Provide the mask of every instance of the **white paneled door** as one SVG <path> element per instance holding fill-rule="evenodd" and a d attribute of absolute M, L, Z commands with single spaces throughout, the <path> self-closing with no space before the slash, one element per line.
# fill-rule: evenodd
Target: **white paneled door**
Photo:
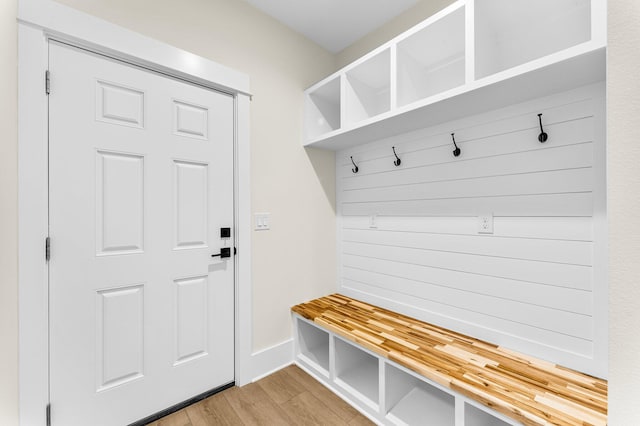
<path fill-rule="evenodd" d="M 199 87 L 68 46 L 50 42 L 51 93 L 49 97 L 50 143 L 50 390 L 52 425 L 125 425 L 234 380 L 233 151 L 234 97 Z M 225 247 L 230 247 L 230 258 L 211 257 Z M 220 228 L 231 228 L 231 237 L 224 237 Z"/>

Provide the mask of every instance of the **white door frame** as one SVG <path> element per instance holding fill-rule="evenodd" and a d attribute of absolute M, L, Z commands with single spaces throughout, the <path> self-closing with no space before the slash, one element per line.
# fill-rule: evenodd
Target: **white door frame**
<path fill-rule="evenodd" d="M 48 231 L 48 102 L 45 92 L 45 71 L 48 67 L 48 39 L 54 38 L 169 75 L 232 94 L 235 98 L 235 135 L 234 182 L 236 246 L 238 250 L 235 281 L 235 380 L 238 385 L 248 384 L 252 380 L 251 357 L 252 343 L 251 320 L 252 316 L 251 287 L 251 231 L 250 198 L 249 80 L 248 76 L 201 57 L 160 42 L 49 0 L 18 0 L 18 19 L 18 199 L 19 223 L 18 227 L 19 315 L 19 369 L 20 421 L 21 425 L 44 425 L 46 420 L 45 408 L 49 401 L 48 335 L 48 270 L 44 255 L 44 244 Z"/>

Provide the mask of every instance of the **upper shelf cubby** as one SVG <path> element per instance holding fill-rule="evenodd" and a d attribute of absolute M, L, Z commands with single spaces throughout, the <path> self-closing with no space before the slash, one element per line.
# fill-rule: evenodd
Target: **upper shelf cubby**
<path fill-rule="evenodd" d="M 313 139 L 341 128 L 341 109 L 340 94 L 341 88 L 339 76 L 321 84 L 314 90 L 307 93 L 305 101 L 306 129 L 308 139 Z"/>
<path fill-rule="evenodd" d="M 605 76 L 606 22 L 606 0 L 460 0 L 305 91 L 306 125 L 304 145 L 336 150 L 430 126 L 604 80 Z"/>
<path fill-rule="evenodd" d="M 397 43 L 397 106 L 404 106 L 411 103 L 464 84 L 465 80 L 465 8 L 459 8 L 450 14 L 410 35 Z"/>
<path fill-rule="evenodd" d="M 583 43 L 591 40 L 591 0 L 585 0 L 503 0 L 475 1 L 475 56 L 476 78 L 481 78 Z"/>
<path fill-rule="evenodd" d="M 390 52 L 388 48 L 345 72 L 345 118 L 346 124 L 357 123 L 363 120 L 373 117 L 390 110 Z"/>

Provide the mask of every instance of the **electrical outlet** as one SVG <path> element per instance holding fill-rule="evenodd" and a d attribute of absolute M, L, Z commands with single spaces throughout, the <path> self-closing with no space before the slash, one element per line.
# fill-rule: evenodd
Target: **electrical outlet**
<path fill-rule="evenodd" d="M 255 229 L 256 231 L 261 230 L 269 230 L 270 228 L 270 213 L 255 213 L 254 218 L 255 216 Z"/>
<path fill-rule="evenodd" d="M 494 230 L 493 217 L 493 213 L 481 214 L 483 215 L 478 216 L 478 233 L 485 234 L 493 234 Z"/>

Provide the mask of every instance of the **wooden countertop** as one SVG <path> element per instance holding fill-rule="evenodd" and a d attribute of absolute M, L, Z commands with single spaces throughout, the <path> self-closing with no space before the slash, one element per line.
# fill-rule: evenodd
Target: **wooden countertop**
<path fill-rule="evenodd" d="M 292 307 L 293 312 L 315 323 L 384 357 L 418 373 L 429 379 L 483 404 L 526 425 L 545 425 L 598 426 L 607 424 L 607 381 L 522 354 L 439 327 L 338 294 L 334 294 Z"/>

